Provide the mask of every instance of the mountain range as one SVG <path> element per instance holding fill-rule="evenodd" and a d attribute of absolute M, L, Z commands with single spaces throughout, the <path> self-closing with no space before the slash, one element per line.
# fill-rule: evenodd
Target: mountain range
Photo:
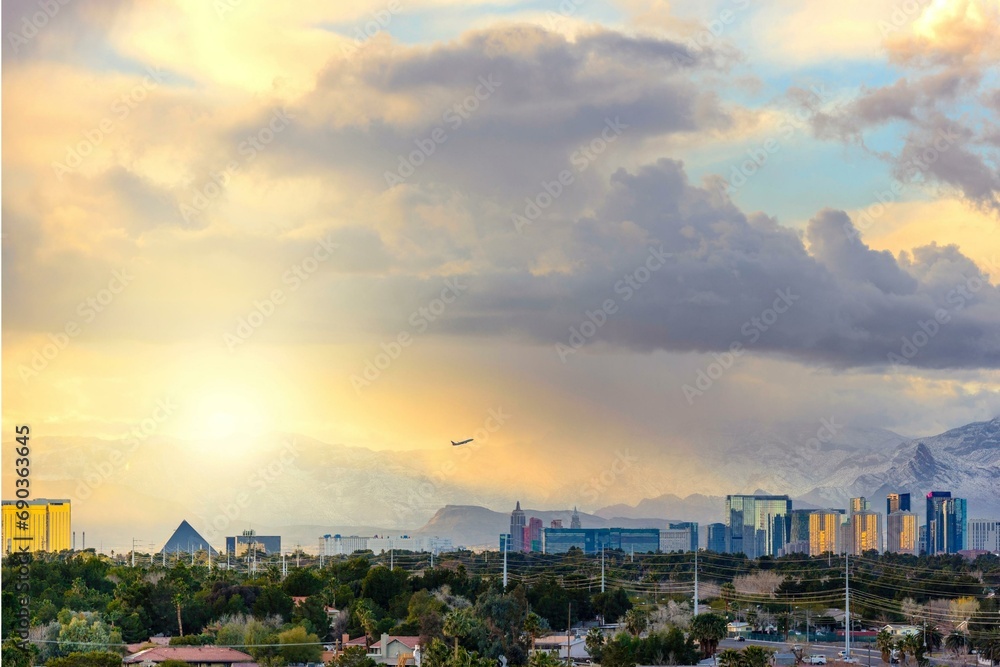
<path fill-rule="evenodd" d="M 88 545 L 128 550 L 134 537 L 141 545 L 158 550 L 183 519 L 215 545 L 222 546 L 225 537 L 253 527 L 260 534 L 282 534 L 286 544 L 312 547 L 326 533 L 384 534 L 405 532 L 446 537 L 468 546 L 495 544 L 517 499 L 526 506 L 566 508 L 527 511 L 547 524 L 558 517 L 568 526 L 571 508 L 594 489 L 587 458 L 567 462 L 541 450 L 533 460 L 488 446 L 457 463 L 452 449 L 390 451 L 330 444 L 302 436 L 288 434 L 251 439 L 242 437 L 208 443 L 153 437 L 138 444 L 122 439 L 40 437 L 33 440 L 33 486 L 37 495 L 73 499 L 73 529 L 88 532 Z M 633 497 L 634 502 L 587 506 L 581 516 L 584 526 L 661 527 L 671 520 L 722 521 L 725 493 L 789 493 L 797 507 L 844 507 L 851 496 L 865 495 L 879 511 L 886 492 L 911 492 L 917 513 L 922 513 L 921 496 L 932 490 L 946 490 L 968 499 L 970 517 L 1000 518 L 1000 418 L 965 425 L 932 437 L 909 438 L 884 430 L 849 427 L 832 422 L 769 425 L 729 424 L 705 434 L 692 450 L 635 450 L 642 464 L 623 466 L 601 496 Z M 4 485 L 12 489 L 10 468 L 4 469 Z"/>

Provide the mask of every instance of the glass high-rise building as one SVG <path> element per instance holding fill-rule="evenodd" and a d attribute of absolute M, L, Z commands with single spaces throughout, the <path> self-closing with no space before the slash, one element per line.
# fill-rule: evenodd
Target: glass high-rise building
<path fill-rule="evenodd" d="M 886 504 L 886 514 L 887 516 L 895 512 L 900 511 L 907 512 L 911 511 L 911 495 L 908 493 L 893 493 L 887 495 Z"/>
<path fill-rule="evenodd" d="M 640 528 L 548 528 L 543 530 L 542 552 L 548 554 L 566 553 L 572 548 L 579 548 L 586 554 L 591 555 L 600 553 L 602 549 L 613 550 L 621 550 L 627 553 L 642 553 L 657 552 L 660 547 L 660 530 Z"/>
<path fill-rule="evenodd" d="M 961 498 L 952 498 L 950 492 L 931 491 L 927 494 L 926 501 L 927 505 L 926 524 L 927 553 L 931 555 L 943 553 L 956 553 L 967 548 L 967 531 L 968 521 L 966 500 Z"/>
<path fill-rule="evenodd" d="M 743 553 L 751 559 L 766 555 L 776 556 L 790 539 L 792 503 L 788 495 L 726 495 L 726 521 L 729 528 L 730 553 Z"/>
<path fill-rule="evenodd" d="M 707 550 L 718 553 L 726 553 L 728 549 L 728 527 L 723 523 L 712 523 L 707 525 Z"/>

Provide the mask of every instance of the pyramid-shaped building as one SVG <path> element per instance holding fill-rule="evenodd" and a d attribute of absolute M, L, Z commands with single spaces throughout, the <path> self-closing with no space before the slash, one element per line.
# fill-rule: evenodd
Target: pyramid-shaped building
<path fill-rule="evenodd" d="M 200 535 L 185 519 L 184 519 L 168 540 L 161 551 L 172 552 L 188 553 L 192 551 L 206 550 L 210 549 L 213 554 L 218 553 L 215 549 L 210 546 L 207 540 Z"/>

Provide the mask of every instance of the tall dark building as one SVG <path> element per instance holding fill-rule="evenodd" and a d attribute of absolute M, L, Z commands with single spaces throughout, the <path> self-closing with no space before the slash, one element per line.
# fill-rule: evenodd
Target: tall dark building
<path fill-rule="evenodd" d="M 931 491 L 926 496 L 926 529 L 927 551 L 929 555 L 944 553 L 955 553 L 966 548 L 967 517 L 967 504 L 965 499 L 957 498 L 952 498 L 950 492 Z"/>
<path fill-rule="evenodd" d="M 516 552 L 524 551 L 524 539 L 525 515 L 518 500 L 515 510 L 511 513 L 509 536 L 510 534 L 510 550 Z"/>
<path fill-rule="evenodd" d="M 910 493 L 893 493 L 888 495 L 886 501 L 886 515 L 899 511 L 907 512 L 911 511 Z"/>
<path fill-rule="evenodd" d="M 582 527 L 580 518 L 576 507 L 574 507 L 573 514 L 571 518 L 570 528 L 575 529 L 579 529 Z"/>
<path fill-rule="evenodd" d="M 728 548 L 728 541 L 727 526 L 722 523 L 713 523 L 707 525 L 707 550 L 718 553 L 726 553 Z"/>

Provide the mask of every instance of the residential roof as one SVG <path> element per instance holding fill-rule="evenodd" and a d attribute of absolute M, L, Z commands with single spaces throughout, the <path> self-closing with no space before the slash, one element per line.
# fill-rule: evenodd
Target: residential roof
<path fill-rule="evenodd" d="M 388 642 L 398 641 L 411 649 L 415 648 L 419 644 L 420 636 L 388 636 Z M 355 639 L 351 639 L 344 643 L 344 647 L 357 646 L 365 646 L 366 642 L 366 637 L 363 635 Z M 375 642 L 375 644 L 379 644 L 381 640 Z"/>
<path fill-rule="evenodd" d="M 166 660 L 178 660 L 190 663 L 254 663 L 253 657 L 245 653 L 231 648 L 210 646 L 162 646 L 143 650 L 128 656 L 124 659 L 124 663 L 129 664 L 147 662 L 162 662 Z"/>

